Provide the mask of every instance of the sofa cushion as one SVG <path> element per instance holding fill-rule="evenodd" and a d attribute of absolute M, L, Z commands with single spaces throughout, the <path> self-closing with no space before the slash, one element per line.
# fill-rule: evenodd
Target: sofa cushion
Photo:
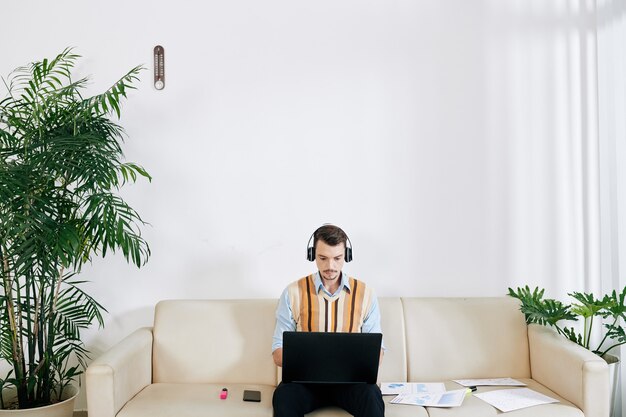
<path fill-rule="evenodd" d="M 245 417 L 249 416 L 260 417 L 273 415 L 272 398 L 274 387 L 265 385 L 223 384 L 188 384 L 156 383 L 146 387 L 123 407 L 116 417 L 205 417 L 210 416 L 231 417 Z M 388 403 L 393 396 L 385 396 L 386 408 L 385 416 L 390 417 L 428 417 L 426 409 L 422 407 L 396 405 Z M 307 417 L 351 417 L 349 413 L 337 407 L 326 407 L 307 414 Z M 243 392 L 247 389 L 257 390 L 261 391 L 261 403 L 243 402 Z M 223 387 L 229 388 L 229 395 L 225 401 L 218 398 Z"/>
<path fill-rule="evenodd" d="M 425 407 L 407 405 L 389 404 L 390 400 L 395 396 L 385 396 L 383 397 L 385 404 L 385 417 L 429 417 Z M 308 414 L 306 414 L 306 417 L 351 417 L 352 415 L 342 409 L 335 407 L 325 407 Z"/>
<path fill-rule="evenodd" d="M 267 385 L 235 384 L 204 384 L 156 383 L 148 386 L 141 391 L 122 408 L 116 417 L 205 417 L 209 416 L 232 417 L 272 417 L 273 413 L 272 404 L 272 396 L 275 386 Z M 243 402 L 243 393 L 245 389 L 261 391 L 261 402 Z M 219 398 L 221 390 L 225 387 L 229 389 L 228 399 L 223 400 Z"/>
<path fill-rule="evenodd" d="M 447 408 L 442 408 L 428 407 L 428 414 L 432 417 L 484 417 L 504 415 L 508 417 L 584 417 L 582 411 L 572 404 L 532 379 L 517 378 L 522 382 L 526 383 L 528 388 L 536 391 L 560 401 L 559 403 L 555 403 L 531 407 L 505 413 L 499 411 L 489 404 L 478 398 L 471 395 L 466 396 L 461 407 Z M 477 392 L 483 392 L 501 389 L 510 389 L 513 387 L 479 387 Z M 448 390 L 458 389 L 463 388 L 451 380 L 445 383 Z"/>
<path fill-rule="evenodd" d="M 404 326 L 405 326 L 401 299 L 397 297 L 380 297 L 379 302 L 381 317 L 381 325 L 383 333 L 383 339 L 386 350 L 379 370 L 378 381 L 393 382 L 403 382 L 407 381 L 407 368 Z"/>
<path fill-rule="evenodd" d="M 517 300 L 507 297 L 497 298 L 403 298 L 408 374 L 408 381 L 424 382 L 471 378 L 505 377 L 530 378 L 529 352 L 527 328 Z"/>
<path fill-rule="evenodd" d="M 231 383 L 276 385 L 276 369 L 271 356 L 272 333 L 274 329 L 277 300 L 169 300 L 158 303 L 155 310 L 153 353 L 153 382 L 178 383 L 206 383 L 227 384 Z"/>

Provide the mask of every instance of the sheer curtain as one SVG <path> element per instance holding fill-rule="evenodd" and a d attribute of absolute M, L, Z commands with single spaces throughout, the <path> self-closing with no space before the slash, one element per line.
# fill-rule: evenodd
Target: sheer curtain
<path fill-rule="evenodd" d="M 624 51 L 624 45 L 626 41 L 626 2 L 622 0 L 598 0 L 597 5 L 598 82 L 600 191 L 601 223 L 601 284 L 604 291 L 610 291 L 615 287 L 618 291 L 626 286 L 626 277 L 621 276 L 620 271 L 626 267 L 626 83 L 626 55 Z M 625 415 L 625 405 L 623 399 L 626 394 L 626 388 L 622 382 L 618 390 L 618 399 L 614 416 Z M 621 382 L 626 376 L 626 366 L 621 363 Z M 623 358 L 622 350 L 615 353 Z"/>
<path fill-rule="evenodd" d="M 494 1 L 490 10 L 490 32 L 494 34 L 488 47 L 486 67 L 493 82 L 488 92 L 488 119 L 492 173 L 489 177 L 501 184 L 493 189 L 508 190 L 493 197 L 494 216 L 502 229 L 501 234 L 505 247 L 501 252 L 506 257 L 504 274 L 516 285 L 528 284 L 543 286 L 551 297 L 563 298 L 573 290 L 601 291 L 599 256 L 599 184 L 595 7 L 593 3 L 578 1 Z"/>
<path fill-rule="evenodd" d="M 540 285 L 551 298 L 568 299 L 567 292 L 582 291 L 600 294 L 624 288 L 626 277 L 620 277 L 620 270 L 626 266 L 626 105 L 626 56 L 624 50 L 626 38 L 626 0 L 557 0 L 548 2 L 539 0 L 501 1 L 495 0 L 490 3 L 489 29 L 494 35 L 488 47 L 486 67 L 493 82 L 488 92 L 491 165 L 493 182 L 504 184 L 509 193 L 493 196 L 494 216 L 502 229 L 506 274 L 514 285 Z M 621 397 L 626 393 L 618 396 L 616 415 L 622 415 Z M 626 377 L 626 367 L 621 364 L 622 374 Z"/>

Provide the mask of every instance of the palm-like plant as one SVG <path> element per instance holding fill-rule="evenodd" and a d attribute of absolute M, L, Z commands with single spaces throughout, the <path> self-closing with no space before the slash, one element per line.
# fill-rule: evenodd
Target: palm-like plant
<path fill-rule="evenodd" d="M 66 49 L 54 59 L 37 62 L 14 70 L 4 82 L 8 94 L 0 103 L 0 275 L 2 282 L 0 297 L 0 359 L 9 363 L 12 369 L 0 383 L 2 389 L 13 386 L 16 390 L 19 408 L 30 408 L 49 404 L 61 398 L 65 388 L 82 373 L 88 353 L 80 339 L 80 331 L 97 321 L 101 326 L 103 307 L 84 291 L 76 277 L 83 265 L 93 257 L 120 250 L 127 259 L 140 267 L 148 259 L 150 251 L 138 228 L 145 222 L 116 192 L 127 182 L 134 182 L 139 176 L 152 179 L 140 165 L 122 162 L 123 129 L 109 119 L 115 114 L 119 118 L 120 102 L 138 79 L 139 66 L 132 69 L 104 93 L 86 98 L 81 95 L 88 78 L 72 80 L 71 71 L 79 56 Z"/>
<path fill-rule="evenodd" d="M 601 298 L 597 298 L 592 294 L 576 292 L 568 294 L 578 302 L 568 305 L 557 300 L 543 298 L 544 290 L 537 288 L 531 291 L 526 285 L 515 290 L 508 288 L 509 296 L 519 299 L 521 303 L 520 310 L 525 316 L 527 323 L 534 323 L 554 327 L 559 334 L 603 357 L 611 350 L 626 343 L 626 334 L 622 325 L 626 319 L 626 287 L 619 294 L 615 290 Z M 594 322 L 603 319 L 609 322 L 602 323 L 605 329 L 603 339 L 595 346 L 591 346 L 591 336 Z M 582 333 L 573 327 L 566 327 L 563 322 L 572 321 L 578 321 L 579 317 L 583 319 L 582 328 Z"/>

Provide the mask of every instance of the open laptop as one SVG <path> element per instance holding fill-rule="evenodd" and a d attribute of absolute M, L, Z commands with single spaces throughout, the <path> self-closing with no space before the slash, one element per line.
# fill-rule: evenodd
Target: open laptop
<path fill-rule="evenodd" d="M 368 383 L 372 384 L 376 383 L 381 349 L 382 333 L 338 333 L 316 332 L 283 332 L 283 361 L 282 380 L 286 382 L 309 383 Z"/>

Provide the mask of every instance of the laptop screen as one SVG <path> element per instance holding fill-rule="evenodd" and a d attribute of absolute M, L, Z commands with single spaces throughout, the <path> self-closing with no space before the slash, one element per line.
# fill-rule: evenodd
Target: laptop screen
<path fill-rule="evenodd" d="M 378 333 L 338 333 L 316 332 L 283 332 L 283 360 L 282 381 L 287 382 L 312 383 L 376 383 L 381 350 L 382 334 Z"/>

